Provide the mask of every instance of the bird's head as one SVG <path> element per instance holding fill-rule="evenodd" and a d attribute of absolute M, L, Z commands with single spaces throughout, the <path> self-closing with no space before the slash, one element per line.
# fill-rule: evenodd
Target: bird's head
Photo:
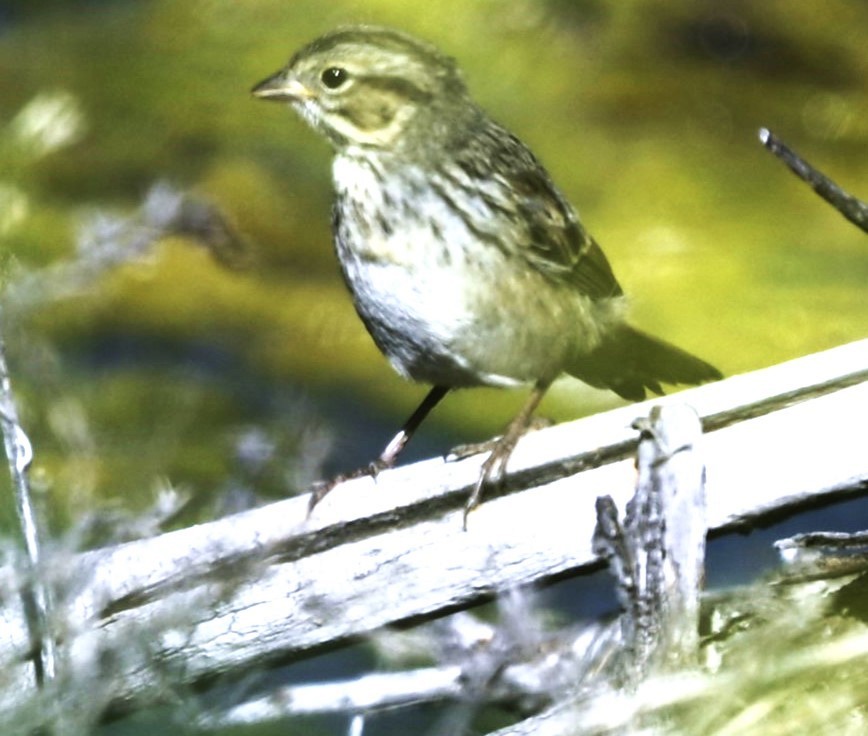
<path fill-rule="evenodd" d="M 454 61 L 430 45 L 395 30 L 370 26 L 354 26 L 337 29 L 315 40 L 296 53 L 285 67 L 253 88 L 252 92 L 257 98 L 289 102 L 312 127 L 325 135 L 338 150 L 351 146 L 393 150 L 403 144 L 411 145 L 442 132 L 451 115 L 450 110 L 459 110 L 467 98 L 466 88 Z"/>

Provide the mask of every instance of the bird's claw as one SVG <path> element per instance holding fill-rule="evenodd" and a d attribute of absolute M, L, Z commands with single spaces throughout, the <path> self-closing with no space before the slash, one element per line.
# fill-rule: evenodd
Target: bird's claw
<path fill-rule="evenodd" d="M 368 464 L 348 473 L 339 474 L 330 479 L 316 482 L 312 487 L 307 512 L 308 518 L 314 509 L 330 491 L 343 482 L 363 477 L 370 477 L 376 480 L 377 475 L 382 471 L 390 468 L 394 463 L 381 457 Z"/>
<path fill-rule="evenodd" d="M 505 435 L 487 444 L 492 445 L 489 456 L 483 464 L 476 482 L 464 507 L 463 520 L 463 530 L 467 530 L 468 514 L 481 504 L 483 490 L 487 485 L 497 487 L 503 483 L 506 475 L 506 466 L 516 442 L 508 442 Z"/>

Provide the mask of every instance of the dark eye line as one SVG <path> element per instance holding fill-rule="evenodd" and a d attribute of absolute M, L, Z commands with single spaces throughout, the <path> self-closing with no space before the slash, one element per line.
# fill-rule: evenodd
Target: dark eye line
<path fill-rule="evenodd" d="M 321 77 L 322 82 L 328 89 L 336 89 L 344 85 L 349 80 L 349 74 L 344 68 L 338 67 L 329 67 L 322 72 Z"/>

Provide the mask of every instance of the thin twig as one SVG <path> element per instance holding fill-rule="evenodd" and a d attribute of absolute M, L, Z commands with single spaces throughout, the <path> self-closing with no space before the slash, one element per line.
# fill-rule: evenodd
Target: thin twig
<path fill-rule="evenodd" d="M 257 724 L 285 717 L 321 713 L 357 713 L 443 699 L 456 699 L 462 696 L 461 666 L 453 665 L 390 673 L 377 673 L 361 676 L 356 679 L 281 687 L 260 698 L 243 703 L 217 715 L 205 714 L 199 718 L 198 726 L 204 729 L 225 728 L 231 725 L 244 725 Z"/>
<path fill-rule="evenodd" d="M 32 458 L 32 449 L 29 439 L 20 424 L 11 388 L 11 383 L 6 363 L 4 342 L 0 337 L 0 421 L 15 497 L 16 507 L 26 552 L 28 569 L 25 583 L 22 588 L 22 596 L 34 653 L 33 659 L 36 684 L 42 686 L 56 676 L 56 656 L 55 645 L 48 626 L 51 615 L 51 595 L 40 573 L 40 543 L 36 517 L 30 494 L 28 471 Z"/>
<path fill-rule="evenodd" d="M 851 195 L 842 189 L 833 181 L 808 163 L 766 128 L 760 128 L 759 133 L 759 138 L 762 144 L 776 156 L 782 160 L 797 176 L 809 184 L 815 192 L 828 202 L 859 228 L 868 233 L 868 204 Z"/>

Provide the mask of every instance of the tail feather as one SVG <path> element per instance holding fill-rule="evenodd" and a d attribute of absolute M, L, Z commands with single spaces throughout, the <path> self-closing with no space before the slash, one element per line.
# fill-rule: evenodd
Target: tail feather
<path fill-rule="evenodd" d="M 569 369 L 569 373 L 595 387 L 610 389 L 625 399 L 636 401 L 644 399 L 648 389 L 658 394 L 663 394 L 661 383 L 674 384 L 697 384 L 722 378 L 721 372 L 712 365 L 671 344 L 625 325 L 604 339 L 601 345 L 579 359 Z"/>

